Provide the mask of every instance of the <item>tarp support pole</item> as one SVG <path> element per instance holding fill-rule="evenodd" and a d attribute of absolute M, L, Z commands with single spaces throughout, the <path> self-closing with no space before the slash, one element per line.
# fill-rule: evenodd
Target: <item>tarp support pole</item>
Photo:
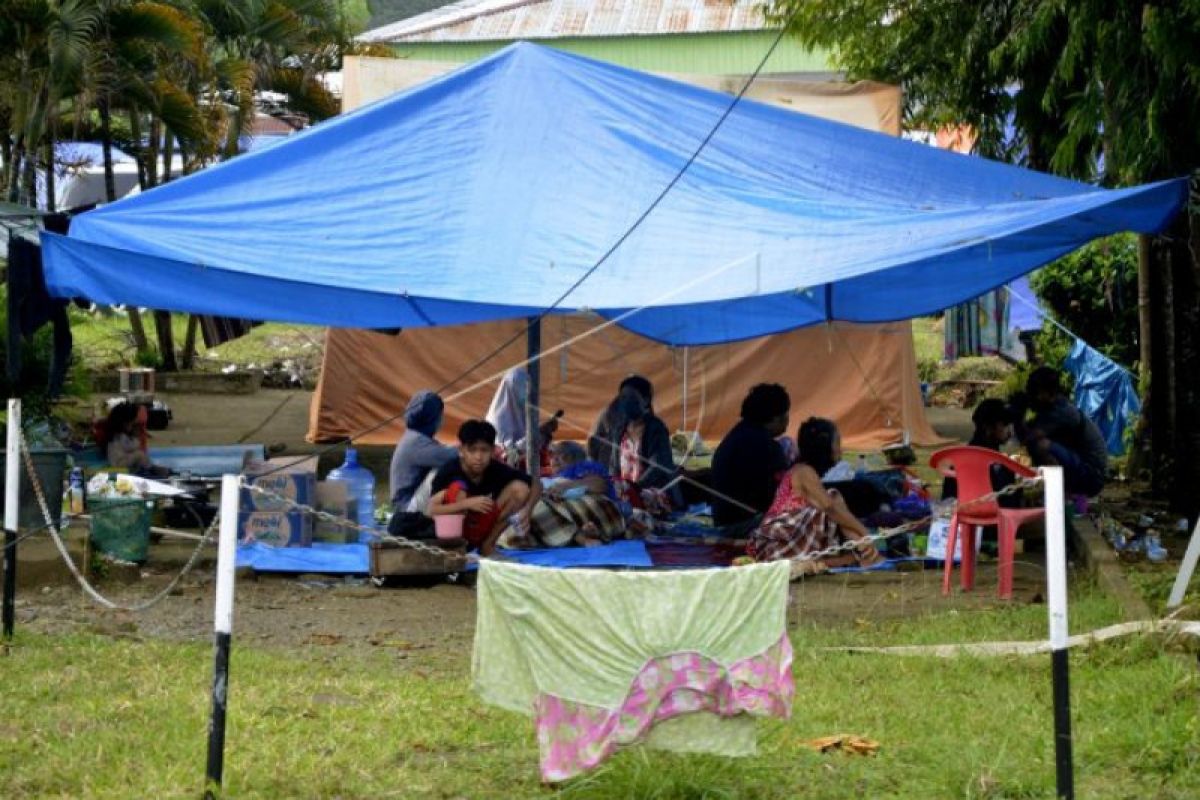
<path fill-rule="evenodd" d="M 219 797 L 222 783 L 228 688 L 228 673 L 230 653 L 235 578 L 236 544 L 240 487 L 238 476 L 225 474 L 222 479 L 219 513 L 218 555 L 214 617 L 214 670 L 212 690 L 212 710 L 210 715 L 205 800 Z"/>
<path fill-rule="evenodd" d="M 542 329 L 540 317 L 532 317 L 529 321 L 527 332 L 527 360 L 528 382 L 526 412 L 526 462 L 528 473 L 536 479 L 540 474 L 540 445 L 538 430 L 539 421 L 538 412 L 540 405 L 540 369 L 541 337 Z"/>
<path fill-rule="evenodd" d="M 1200 517 L 1198 517 L 1180 568 L 1167 602 L 1166 609 L 1171 610 L 1179 607 L 1182 603 L 1191 579 L 1200 560 Z"/>
<path fill-rule="evenodd" d="M 682 390 L 682 423 L 679 430 L 688 431 L 689 377 L 689 347 L 684 345 L 682 355 L 683 367 Z"/>
<path fill-rule="evenodd" d="M 20 447 L 21 409 L 21 399 L 9 398 L 7 408 L 6 471 L 4 518 L 4 541 L 3 606 L 2 614 L 4 639 L 11 640 L 14 632 L 17 547 L 18 538 L 21 459 Z"/>
<path fill-rule="evenodd" d="M 1069 695 L 1068 660 L 1069 636 L 1067 610 L 1067 570 L 1064 479 L 1062 467 L 1045 467 L 1041 470 L 1045 486 L 1046 550 L 1047 593 L 1049 616 L 1049 639 L 1051 647 L 1057 797 L 1074 800 L 1072 740 Z"/>

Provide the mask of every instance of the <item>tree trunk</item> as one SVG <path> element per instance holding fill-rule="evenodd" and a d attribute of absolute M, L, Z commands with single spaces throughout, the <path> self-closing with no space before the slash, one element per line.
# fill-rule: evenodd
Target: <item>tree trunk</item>
<path fill-rule="evenodd" d="M 1138 239 L 1138 295 L 1139 333 L 1138 392 L 1142 401 L 1142 412 L 1136 424 L 1133 444 L 1130 450 L 1126 474 L 1133 480 L 1142 480 L 1153 469 L 1153 443 L 1151 437 L 1151 421 L 1153 405 L 1151 367 L 1153 356 L 1152 342 L 1153 316 L 1151 310 L 1153 306 L 1152 278 L 1153 260 L 1152 237 L 1142 234 Z"/>
<path fill-rule="evenodd" d="M 163 372 L 174 372 L 178 370 L 174 348 L 171 312 L 155 310 L 153 314 L 159 350 L 161 358 Z"/>
<path fill-rule="evenodd" d="M 158 166 L 159 141 L 161 134 L 161 124 L 157 118 L 152 118 L 149 136 L 147 159 L 147 178 L 149 187 L 153 187 L 159 185 Z"/>
<path fill-rule="evenodd" d="M 113 167 L 111 123 L 111 110 L 107 94 L 102 94 L 99 100 L 98 105 L 101 127 L 101 140 L 103 159 L 105 190 L 105 195 L 108 202 L 112 202 L 117 199 L 116 194 L 115 177 Z"/>
<path fill-rule="evenodd" d="M 1196 412 L 1200 407 L 1200 260 L 1200 211 L 1193 211 L 1176 226 L 1179 236 L 1172 238 L 1174 315 L 1176 326 L 1175 350 L 1176 368 L 1176 394 L 1175 405 L 1178 410 L 1176 436 L 1176 472 L 1172 507 L 1194 519 L 1200 510 L 1200 417 Z"/>
<path fill-rule="evenodd" d="M 38 207 L 36 182 L 37 172 L 37 142 L 32 142 L 29 148 L 28 155 L 23 165 L 23 203 L 32 209 Z"/>
<path fill-rule="evenodd" d="M 1149 386 L 1152 345 L 1151 258 L 1151 236 L 1141 234 L 1138 238 L 1138 285 L 1139 347 L 1139 365 L 1138 376 L 1144 392 Z"/>
<path fill-rule="evenodd" d="M 10 203 L 18 203 L 21 175 L 21 165 L 24 158 L 24 135 L 18 135 L 12 154 L 12 159 L 8 164 L 8 175 L 7 198 Z"/>
<path fill-rule="evenodd" d="M 140 311 L 135 305 L 128 305 L 126 309 L 134 342 L 134 346 L 138 353 L 150 351 L 150 347 L 140 313 Z"/>
<path fill-rule="evenodd" d="M 196 351 L 197 334 L 199 325 L 199 317 L 193 314 L 189 316 L 183 348 L 180 361 L 180 368 L 184 370 L 191 370 L 194 366 Z"/>
<path fill-rule="evenodd" d="M 54 126 L 52 122 L 48 127 L 46 137 L 46 167 L 45 176 L 46 210 L 52 213 L 57 211 L 55 194 L 56 190 L 55 161 L 55 143 Z"/>
<path fill-rule="evenodd" d="M 163 154 L 163 167 L 162 184 L 169 182 L 172 178 L 172 165 L 174 150 L 174 137 L 169 129 L 164 129 Z"/>
<path fill-rule="evenodd" d="M 13 166 L 13 140 L 8 130 L 9 121 L 6 116 L 0 118 L 0 156 L 3 161 L 5 179 Z"/>
<path fill-rule="evenodd" d="M 139 188 L 144 192 L 149 186 L 147 179 L 146 153 L 142 149 L 141 142 L 140 115 L 135 104 L 128 109 L 128 115 L 132 140 L 136 143 L 135 161 L 136 161 Z"/>

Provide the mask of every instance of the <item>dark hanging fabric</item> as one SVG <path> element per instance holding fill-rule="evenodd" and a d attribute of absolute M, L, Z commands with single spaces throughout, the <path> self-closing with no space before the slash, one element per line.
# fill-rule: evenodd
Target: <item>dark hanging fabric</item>
<path fill-rule="evenodd" d="M 31 338 L 46 322 L 53 324 L 53 347 L 48 386 L 49 395 L 54 398 L 61 394 L 67 371 L 73 342 L 66 310 L 69 301 L 50 297 L 47 291 L 42 266 L 41 248 L 39 244 L 23 237 L 10 237 L 8 247 L 7 342 L 7 373 L 10 384 L 19 382 L 21 370 L 21 340 Z"/>
<path fill-rule="evenodd" d="M 241 337 L 262 323 L 255 321 L 234 318 L 210 316 L 201 316 L 200 325 L 203 341 L 206 348 L 212 348 Z"/>

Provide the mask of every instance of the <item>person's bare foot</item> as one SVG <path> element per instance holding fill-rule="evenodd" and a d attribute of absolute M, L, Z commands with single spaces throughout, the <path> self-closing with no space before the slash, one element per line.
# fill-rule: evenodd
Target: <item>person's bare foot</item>
<path fill-rule="evenodd" d="M 884 562 L 886 560 L 880 553 L 874 545 L 868 542 L 865 542 L 856 548 L 857 552 L 857 561 L 859 566 L 866 567 L 874 566 Z"/>

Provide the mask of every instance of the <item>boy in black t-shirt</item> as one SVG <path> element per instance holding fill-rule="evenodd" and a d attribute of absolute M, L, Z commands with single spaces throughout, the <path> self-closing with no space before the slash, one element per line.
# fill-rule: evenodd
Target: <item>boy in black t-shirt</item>
<path fill-rule="evenodd" d="M 483 555 L 490 555 L 501 532 L 508 526 L 510 515 L 518 514 L 517 526 L 522 534 L 528 532 L 530 515 L 541 495 L 540 482 L 492 458 L 497 432 L 490 423 L 482 420 L 467 420 L 460 428 L 458 434 L 460 444 L 458 457 L 439 468 L 433 480 L 430 507 L 431 516 L 455 514 L 464 515 L 463 537 Z"/>

